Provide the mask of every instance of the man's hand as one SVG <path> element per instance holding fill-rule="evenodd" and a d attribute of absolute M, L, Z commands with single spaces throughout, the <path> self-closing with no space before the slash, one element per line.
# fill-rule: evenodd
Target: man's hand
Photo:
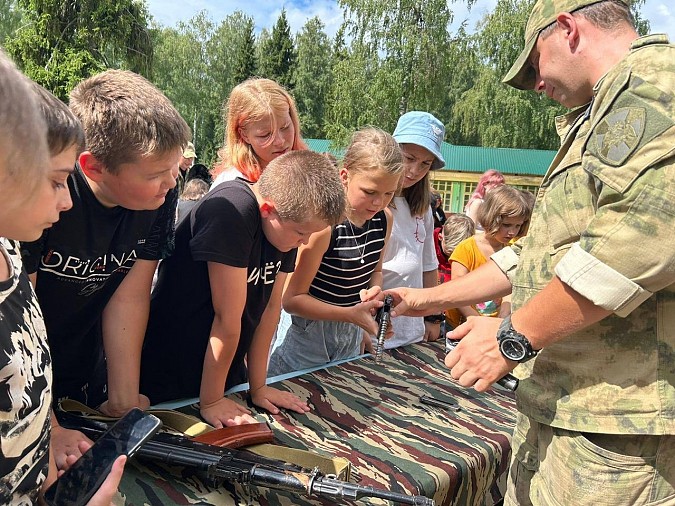
<path fill-rule="evenodd" d="M 269 386 L 265 385 L 251 393 L 251 398 L 254 404 L 264 409 L 273 414 L 279 414 L 279 408 L 287 409 L 303 414 L 310 411 L 309 405 L 290 392 L 285 392 Z"/>
<path fill-rule="evenodd" d="M 82 433 L 78 431 L 64 428 L 58 425 L 53 425 L 51 429 L 50 443 L 55 462 L 58 470 L 62 472 L 69 468 L 93 443 L 93 442 Z"/>
<path fill-rule="evenodd" d="M 216 401 L 200 408 L 200 413 L 205 420 L 216 428 L 221 428 L 225 426 L 232 426 L 241 425 L 249 423 L 258 423 L 250 414 L 250 411 L 246 408 L 229 399 L 224 397 Z"/>
<path fill-rule="evenodd" d="M 401 316 L 425 316 L 434 313 L 434 309 L 426 301 L 427 295 L 429 289 L 417 289 L 405 287 L 399 287 L 397 288 L 388 289 L 383 293 L 386 295 L 392 295 L 393 299 L 393 307 L 391 313 L 392 317 Z"/>
<path fill-rule="evenodd" d="M 150 406 L 150 402 L 147 396 L 140 394 L 130 404 L 124 405 L 117 405 L 108 400 L 101 404 L 99 408 L 99 411 L 108 416 L 118 418 L 123 416 L 130 410 L 135 407 L 144 410 L 148 409 Z"/>
<path fill-rule="evenodd" d="M 455 349 L 446 356 L 445 363 L 451 370 L 451 376 L 459 382 L 463 387 L 471 387 L 480 392 L 486 391 L 492 384 L 512 370 L 518 363 L 505 359 L 499 349 L 496 336 L 502 320 L 494 317 L 469 317 L 467 321 L 448 334 L 449 338 L 455 340 L 461 340 Z"/>

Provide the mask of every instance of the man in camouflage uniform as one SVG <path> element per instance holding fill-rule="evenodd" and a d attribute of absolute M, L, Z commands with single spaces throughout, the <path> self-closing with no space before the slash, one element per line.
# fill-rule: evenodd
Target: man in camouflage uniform
<path fill-rule="evenodd" d="M 537 0 L 527 23 L 525 48 L 503 81 L 512 86 L 544 93 L 573 111 L 555 121 L 562 144 L 539 190 L 528 235 L 511 248 L 500 251 L 484 267 L 456 280 L 428 290 L 392 289 L 397 301 L 394 314 L 426 314 L 511 292 L 514 311 L 510 319 L 473 318 L 450 335 L 453 339 L 464 338 L 445 361 L 461 384 L 482 391 L 521 362 L 515 373 L 521 380 L 517 395 L 519 415 L 512 443 L 513 455 L 505 504 L 542 505 L 675 505 L 675 232 L 675 49 L 662 34 L 638 38 L 626 0 Z M 506 359 L 520 354 L 518 362 Z"/>

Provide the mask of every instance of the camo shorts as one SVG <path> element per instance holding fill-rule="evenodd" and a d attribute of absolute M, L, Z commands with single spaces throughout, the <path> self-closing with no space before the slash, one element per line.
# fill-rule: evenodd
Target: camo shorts
<path fill-rule="evenodd" d="M 519 413 L 512 441 L 512 457 L 504 506 L 610 506 L 675 505 L 675 436 L 631 435 L 610 435 L 575 432 L 541 424 Z"/>

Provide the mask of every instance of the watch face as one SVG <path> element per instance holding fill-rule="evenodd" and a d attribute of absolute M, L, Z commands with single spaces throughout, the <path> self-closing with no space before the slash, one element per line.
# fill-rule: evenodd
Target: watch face
<path fill-rule="evenodd" d="M 527 355 L 527 351 L 524 345 L 520 342 L 514 339 L 508 337 L 503 339 L 500 343 L 500 348 L 503 355 L 509 359 L 515 361 L 520 361 Z"/>

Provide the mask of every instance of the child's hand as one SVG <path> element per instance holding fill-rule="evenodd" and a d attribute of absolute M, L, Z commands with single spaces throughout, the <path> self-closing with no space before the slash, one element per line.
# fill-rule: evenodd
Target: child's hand
<path fill-rule="evenodd" d="M 258 423 L 250 414 L 250 411 L 246 408 L 229 399 L 223 397 L 217 401 L 200 407 L 200 414 L 205 420 L 216 428 L 221 428 L 225 426 L 232 426 L 241 425 L 249 423 Z"/>
<path fill-rule="evenodd" d="M 147 396 L 139 394 L 132 402 L 124 405 L 115 405 L 111 404 L 110 400 L 107 400 L 99 406 L 99 411 L 106 415 L 117 418 L 125 415 L 130 410 L 135 407 L 144 410 L 148 409 L 150 406 L 150 402 Z"/>
<path fill-rule="evenodd" d="M 88 502 L 86 506 L 107 506 L 112 504 L 112 499 L 117 493 L 119 484 L 121 480 L 127 459 L 127 456 L 121 454 L 115 461 L 108 475 L 101 486 Z"/>
<path fill-rule="evenodd" d="M 250 393 L 251 397 L 254 404 L 264 409 L 273 414 L 279 414 L 279 408 L 288 409 L 303 414 L 311 410 L 309 406 L 295 395 L 289 392 L 282 391 L 266 385 Z"/>
<path fill-rule="evenodd" d="M 372 338 L 371 339 L 370 335 L 365 332 L 363 334 L 361 346 L 361 354 L 367 353 L 374 354 L 375 350 Z"/>
<path fill-rule="evenodd" d="M 51 430 L 50 444 L 58 471 L 65 471 L 94 443 L 82 433 L 78 431 L 64 428 L 58 425 L 54 425 Z M 80 450 L 84 447 L 84 451 Z"/>
<path fill-rule="evenodd" d="M 359 291 L 360 300 L 363 302 L 369 301 L 377 298 L 382 301 L 383 297 L 378 297 L 382 291 L 380 286 L 374 286 L 367 289 L 363 289 Z"/>
<path fill-rule="evenodd" d="M 438 340 L 440 336 L 440 323 L 435 323 L 424 321 L 425 328 L 425 332 L 423 340 L 426 342 L 434 342 Z"/>
<path fill-rule="evenodd" d="M 370 300 L 372 301 L 362 302 L 351 307 L 351 315 L 350 322 L 356 324 L 371 335 L 377 335 L 378 330 L 378 326 L 374 318 L 377 309 L 383 305 L 383 301 L 374 300 Z"/>

